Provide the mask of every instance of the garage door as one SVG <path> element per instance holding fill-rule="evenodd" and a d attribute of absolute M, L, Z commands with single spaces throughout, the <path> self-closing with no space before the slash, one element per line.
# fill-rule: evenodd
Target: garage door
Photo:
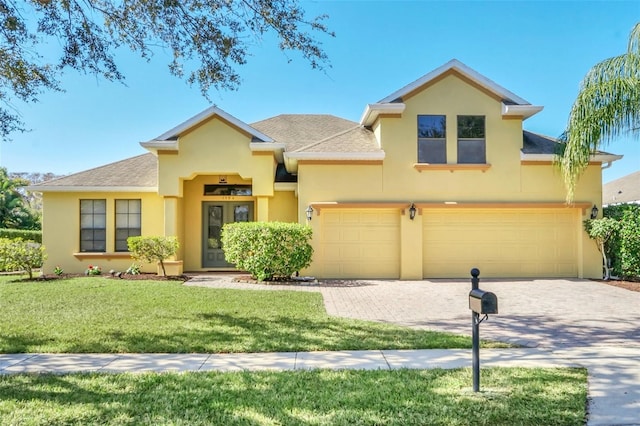
<path fill-rule="evenodd" d="M 322 276 L 326 278 L 399 278 L 400 246 L 400 212 L 396 209 L 326 209 L 320 214 L 321 226 L 319 231 L 320 245 L 320 254 L 315 256 L 314 262 L 318 262 Z"/>
<path fill-rule="evenodd" d="M 580 218 L 577 209 L 560 208 L 551 209 L 424 209 L 423 214 L 423 274 L 427 278 L 470 277 L 469 271 L 473 267 L 479 267 L 482 277 L 578 277 L 577 235 Z"/>

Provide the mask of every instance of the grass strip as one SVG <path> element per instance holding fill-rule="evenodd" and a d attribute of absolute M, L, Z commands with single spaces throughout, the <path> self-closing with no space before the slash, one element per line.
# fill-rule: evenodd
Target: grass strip
<path fill-rule="evenodd" d="M 0 376 L 0 425 L 84 424 L 192 425 L 451 425 L 583 425 L 586 416 L 587 374 L 585 369 L 557 369 L 489 368 L 483 370 L 483 392 L 471 392 L 471 370 L 362 370 L 216 373 L 183 373 L 32 375 Z"/>
<path fill-rule="evenodd" d="M 224 353 L 337 350 L 470 348 L 470 338 L 458 335 L 413 329 L 374 322 L 331 317 L 326 314 L 321 293 L 316 292 L 237 290 L 187 287 L 178 282 L 117 280 L 100 277 L 84 277 L 46 282 L 8 282 L 5 276 L 0 283 L 0 353 Z M 509 345 L 484 343 L 484 347 L 504 347 Z"/>

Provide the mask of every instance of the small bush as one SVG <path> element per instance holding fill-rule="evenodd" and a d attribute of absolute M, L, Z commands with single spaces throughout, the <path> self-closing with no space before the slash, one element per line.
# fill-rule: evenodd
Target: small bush
<path fill-rule="evenodd" d="M 32 241 L 25 241 L 20 238 L 10 239 L 4 238 L 0 238 L 0 268 L 5 271 L 25 271 L 29 275 L 29 279 L 33 279 L 33 269 L 41 268 L 46 258 L 45 247 L 39 243 Z"/>
<path fill-rule="evenodd" d="M 618 220 L 608 217 L 604 217 L 600 219 L 589 219 L 584 221 L 584 228 L 592 240 L 595 240 L 597 246 L 603 258 L 604 278 L 607 281 L 611 276 L 609 257 L 607 257 L 607 243 L 616 235 L 620 228 L 620 223 Z"/>
<path fill-rule="evenodd" d="M 310 265 L 313 251 L 310 242 L 312 232 L 311 227 L 295 223 L 267 222 L 239 222 L 224 225 L 222 235 L 222 244 L 227 262 L 234 263 L 237 268 L 250 272 L 253 277 L 261 281 L 288 278 L 294 273 Z"/>
<path fill-rule="evenodd" d="M 140 260 L 148 263 L 159 262 L 162 270 L 163 276 L 167 276 L 164 264 L 165 260 L 176 254 L 179 247 L 177 237 L 154 236 L 137 236 L 127 238 L 128 247 L 132 257 L 137 260 Z"/>
<path fill-rule="evenodd" d="M 10 229 L 0 229 L 0 238 L 14 239 L 19 238 L 26 241 L 33 241 L 38 243 L 42 243 L 42 231 L 32 230 Z"/>
<path fill-rule="evenodd" d="M 139 275 L 141 272 L 141 266 L 135 263 L 131 263 L 133 264 L 125 271 L 126 274 L 133 275 Z"/>

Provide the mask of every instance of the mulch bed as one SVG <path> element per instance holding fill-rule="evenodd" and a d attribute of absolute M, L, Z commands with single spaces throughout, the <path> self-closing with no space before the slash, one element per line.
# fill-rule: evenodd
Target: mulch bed
<path fill-rule="evenodd" d="M 640 292 L 640 282 L 629 281 L 619 280 L 593 280 L 607 285 L 608 285 L 626 289 L 631 291 Z"/>
<path fill-rule="evenodd" d="M 247 283 L 279 285 L 317 285 L 321 284 L 326 286 L 337 285 L 346 285 L 358 283 L 362 285 L 363 283 L 356 280 L 323 280 L 320 282 L 314 279 L 309 280 L 265 281 L 260 282 L 249 275 L 239 275 L 233 279 L 234 282 L 243 283 Z M 191 277 L 187 275 L 171 276 L 160 276 L 154 273 L 128 274 L 122 274 L 119 276 L 112 276 L 108 273 L 97 276 L 112 279 L 143 280 L 168 281 L 180 281 L 184 282 L 188 281 Z M 613 280 L 601 280 L 593 279 L 593 281 L 603 284 L 621 288 L 631 291 L 640 292 L 640 281 Z M 39 276 L 34 276 L 33 281 L 53 281 L 66 278 L 79 277 L 84 277 L 84 274 L 65 274 L 60 275 L 50 274 Z M 28 278 L 24 278 L 19 281 L 30 281 Z"/>
<path fill-rule="evenodd" d="M 141 280 L 171 281 L 180 281 L 184 282 L 190 279 L 190 277 L 186 275 L 172 276 L 162 276 L 152 273 L 128 274 L 123 273 L 118 276 L 112 276 L 108 273 L 104 274 L 98 275 L 93 275 L 90 277 L 100 277 L 112 279 Z M 85 277 L 88 275 L 82 274 L 69 274 L 65 273 L 60 275 L 50 274 L 39 276 L 34 276 L 33 281 L 53 281 L 61 279 L 80 277 Z M 29 281 L 28 277 L 21 280 L 22 281 Z"/>

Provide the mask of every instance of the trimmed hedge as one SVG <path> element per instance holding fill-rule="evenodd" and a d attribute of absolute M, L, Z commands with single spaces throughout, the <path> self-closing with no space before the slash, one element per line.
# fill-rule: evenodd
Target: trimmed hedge
<path fill-rule="evenodd" d="M 7 229 L 0 229 L 0 238 L 14 239 L 19 238 L 23 240 L 27 240 L 34 241 L 40 243 L 42 242 L 42 231 L 36 230 Z"/>
<path fill-rule="evenodd" d="M 640 205 L 636 204 L 619 204 L 621 205 L 608 206 L 603 209 L 603 216 L 614 219 L 619 221 L 619 229 L 609 241 L 606 248 L 607 255 L 611 260 L 613 275 L 625 278 L 637 279 L 640 278 Z"/>
<path fill-rule="evenodd" d="M 308 226 L 295 223 L 269 222 L 238 222 L 224 225 L 221 239 L 226 261 L 235 264 L 237 268 L 250 272 L 254 278 L 262 281 L 269 280 L 288 279 L 296 272 L 310 265 L 313 252 L 310 242 L 312 235 L 312 229 Z"/>

